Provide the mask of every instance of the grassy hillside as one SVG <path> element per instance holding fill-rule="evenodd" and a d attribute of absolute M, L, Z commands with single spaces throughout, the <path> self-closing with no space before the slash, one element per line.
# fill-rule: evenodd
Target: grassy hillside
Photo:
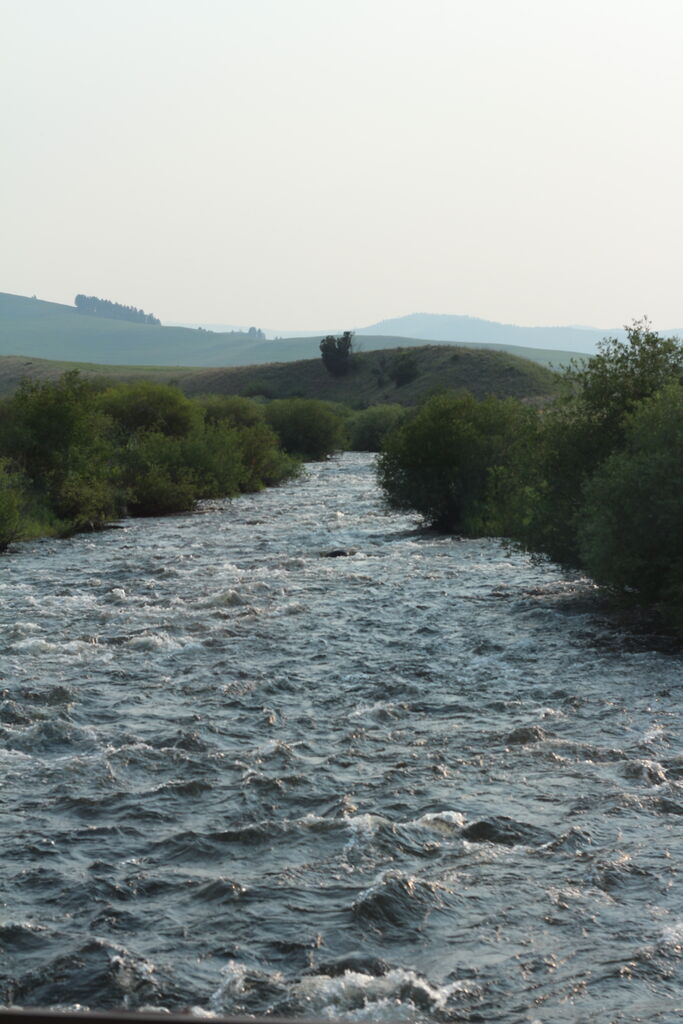
<path fill-rule="evenodd" d="M 163 366 L 174 364 L 213 366 L 220 365 L 239 365 L 252 360 L 247 357 L 249 346 L 254 344 L 246 334 L 234 333 L 221 335 L 195 329 L 141 324 L 78 313 L 74 307 L 4 293 L 0 293 L 0 355 L 19 355 L 54 360 L 85 361 L 116 365 L 146 364 Z"/>
<path fill-rule="evenodd" d="M 442 346 L 446 345 L 461 348 L 472 348 L 486 352 L 504 352 L 522 359 L 531 361 L 555 370 L 568 365 L 574 360 L 586 358 L 581 352 L 539 348 L 500 343 L 489 343 L 474 341 L 445 341 L 437 339 L 408 338 L 396 335 L 381 335 L 359 334 L 354 337 L 354 348 L 358 351 L 371 351 L 404 347 L 421 347 L 427 345 Z"/>
<path fill-rule="evenodd" d="M 0 355 L 130 366 L 134 365 L 157 366 L 182 365 L 199 367 L 242 366 L 318 358 L 320 336 L 258 341 L 242 333 L 218 333 L 190 328 L 147 325 L 81 314 L 73 307 L 0 292 Z M 504 351 L 549 366 L 566 365 L 577 353 L 517 347 L 505 344 L 482 345 L 475 339 L 457 343 L 462 347 L 480 347 L 484 351 Z M 354 346 L 357 350 L 369 352 L 405 347 L 420 347 L 431 342 L 418 338 L 405 338 L 392 335 L 356 336 Z"/>
<path fill-rule="evenodd" d="M 65 372 L 77 370 L 87 377 L 114 381 L 131 381 L 141 379 L 147 379 L 170 384 L 180 385 L 180 380 L 207 373 L 207 369 L 201 368 L 149 366 L 122 366 L 76 361 L 52 360 L 19 356 L 0 356 L 0 396 L 6 396 L 14 392 L 22 379 L 41 381 L 55 380 Z"/>
<path fill-rule="evenodd" d="M 392 363 L 405 348 L 355 354 L 353 371 L 342 378 L 330 376 L 320 358 L 287 364 L 276 364 L 209 371 L 184 380 L 182 385 L 189 395 L 200 392 L 262 394 L 268 397 L 313 397 L 342 402 L 359 408 L 386 401 L 412 406 L 428 395 L 443 388 L 466 389 L 479 398 L 489 394 L 530 398 L 546 395 L 553 389 L 555 375 L 544 367 L 502 352 L 429 345 L 411 350 L 418 371 L 415 379 L 398 387 L 391 378 Z"/>
<path fill-rule="evenodd" d="M 552 392 L 556 376 L 547 368 L 505 353 L 450 346 L 429 345 L 409 350 L 414 357 L 417 373 L 415 379 L 398 387 L 391 378 L 394 361 L 406 348 L 355 354 L 352 373 L 340 378 L 330 376 L 320 359 L 232 368 L 110 366 L 88 363 L 71 363 L 14 357 L 0 357 L 0 394 L 10 394 L 23 377 L 42 380 L 53 379 L 69 369 L 79 369 L 84 375 L 113 381 L 145 378 L 178 385 L 187 395 L 214 394 L 262 395 L 269 398 L 300 396 L 344 402 L 358 408 L 384 402 L 412 405 L 433 392 L 447 388 L 468 390 L 477 397 L 489 395 L 541 398 Z"/>

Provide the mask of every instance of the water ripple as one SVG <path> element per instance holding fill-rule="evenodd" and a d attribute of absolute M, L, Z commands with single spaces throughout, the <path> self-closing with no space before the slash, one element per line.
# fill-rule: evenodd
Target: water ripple
<path fill-rule="evenodd" d="M 623 634 L 606 619 L 589 584 L 487 542 L 430 535 L 409 517 L 383 511 L 367 455 L 345 455 L 276 490 L 204 505 L 199 514 L 131 522 L 101 535 L 19 545 L 3 559 L 0 623 L 0 878 L 4 902 L 0 918 L 0 1000 L 21 1005 L 199 1008 L 212 1012 L 328 1015 L 366 1021 L 673 1021 L 681 1017 L 683 786 L 680 653 Z M 356 553 L 344 559 L 319 556 L 339 547 Z"/>

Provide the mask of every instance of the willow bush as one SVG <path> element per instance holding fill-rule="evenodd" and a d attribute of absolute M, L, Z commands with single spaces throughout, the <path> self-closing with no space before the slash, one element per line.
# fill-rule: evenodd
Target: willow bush
<path fill-rule="evenodd" d="M 675 380 L 636 407 L 625 420 L 623 447 L 607 458 L 584 488 L 583 513 L 578 532 L 582 565 L 597 582 L 608 587 L 620 597 L 660 606 L 665 615 L 679 627 L 683 626 L 683 410 L 683 386 Z"/>
<path fill-rule="evenodd" d="M 427 402 L 410 420 L 387 436 L 377 472 L 389 506 L 418 512 L 434 527 L 470 535 L 499 534 L 532 554 L 587 573 L 621 603 L 641 604 L 659 610 L 664 618 L 683 634 L 683 346 L 675 339 L 661 339 L 644 320 L 628 327 L 625 341 L 606 339 L 595 356 L 574 365 L 565 373 L 561 397 L 537 415 L 513 400 L 476 402 L 472 397 L 443 394 Z"/>
<path fill-rule="evenodd" d="M 312 399 L 293 398 L 273 400 L 264 407 L 265 417 L 268 423 L 277 434 L 285 451 L 290 454 L 308 460 L 319 460 L 324 459 L 336 451 L 345 448 L 347 444 L 344 415 L 334 407 L 333 403 Z"/>
<path fill-rule="evenodd" d="M 535 412 L 512 399 L 502 400 L 494 398 L 478 401 L 468 394 L 445 393 L 429 399 L 411 419 L 388 435 L 377 463 L 378 478 L 390 507 L 419 513 L 429 525 L 444 531 L 478 535 L 495 532 L 503 513 L 500 500 L 502 475 L 509 473 L 521 463 L 523 453 L 535 428 Z"/>
<path fill-rule="evenodd" d="M 151 515 L 191 510 L 200 498 L 230 496 L 280 482 L 298 471 L 298 462 L 284 452 L 276 433 L 267 425 L 256 404 L 234 401 L 209 407 L 185 397 L 178 389 L 145 381 L 102 388 L 70 372 L 55 382 L 24 382 L 13 397 L 0 403 L 0 550 L 21 537 L 44 535 L 66 535 L 80 529 L 98 529 L 124 514 Z"/>
<path fill-rule="evenodd" d="M 348 443 L 350 450 L 356 451 L 377 452 L 381 450 L 384 439 L 391 431 L 396 429 L 409 415 L 408 410 L 403 406 L 396 404 L 379 404 L 352 414 L 347 421 Z"/>

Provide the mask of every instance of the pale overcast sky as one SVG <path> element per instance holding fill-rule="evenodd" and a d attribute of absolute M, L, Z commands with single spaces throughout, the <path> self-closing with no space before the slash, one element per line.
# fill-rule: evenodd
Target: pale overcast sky
<path fill-rule="evenodd" d="M 613 328 L 645 313 L 661 328 L 683 326 L 681 246 L 683 235 L 683 3 L 679 0 L 143 0 L 0 0 L 0 147 L 1 200 L 0 290 L 70 303 L 79 291 L 142 307 L 167 321 L 220 322 L 286 329 L 342 329 L 412 312 L 460 313 L 519 324 L 586 324 Z"/>

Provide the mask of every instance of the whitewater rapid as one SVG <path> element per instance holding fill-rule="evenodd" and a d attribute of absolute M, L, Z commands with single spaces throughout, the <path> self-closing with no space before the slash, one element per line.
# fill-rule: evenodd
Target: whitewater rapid
<path fill-rule="evenodd" d="M 0 1001 L 7 1005 L 199 1008 L 204 1011 L 399 1021 L 677 1021 L 681 1018 L 683 761 L 680 652 L 621 631 L 604 616 L 589 583 L 507 551 L 499 542 L 440 537 L 420 530 L 415 519 L 383 510 L 370 456 L 349 454 L 308 468 L 304 478 L 267 492 L 203 505 L 196 514 L 130 521 L 102 534 L 16 545 L 0 562 Z M 356 551 L 347 557 L 323 557 L 338 548 Z"/>

